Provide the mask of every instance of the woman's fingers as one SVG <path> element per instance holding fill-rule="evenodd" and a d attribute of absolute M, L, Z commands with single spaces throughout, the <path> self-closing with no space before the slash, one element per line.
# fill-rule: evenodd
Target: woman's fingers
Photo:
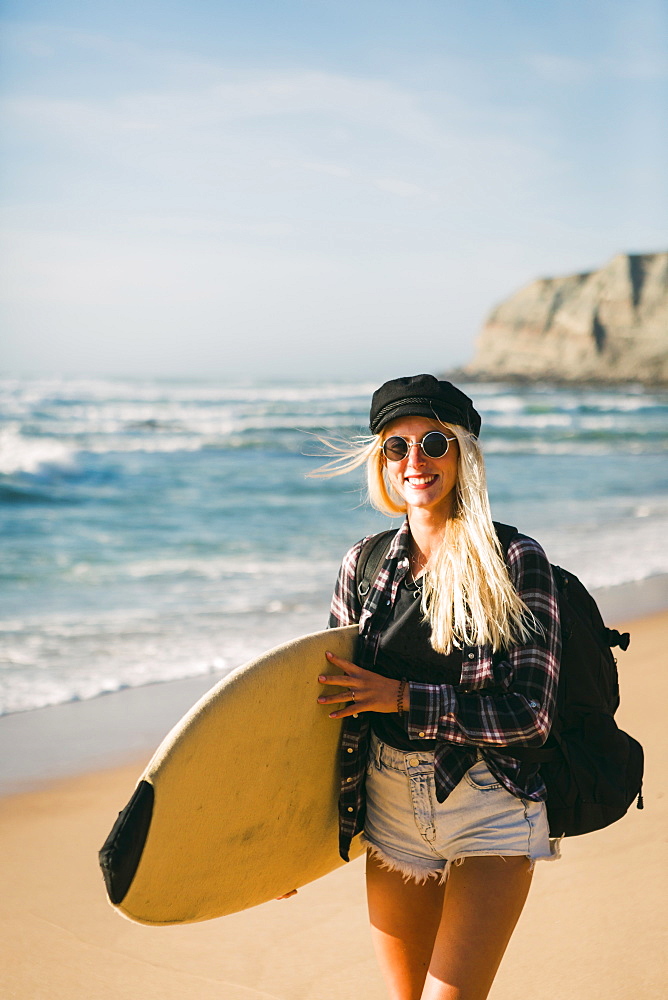
<path fill-rule="evenodd" d="M 340 686 L 347 686 L 350 682 L 350 688 L 354 687 L 356 683 L 362 683 L 379 676 L 375 673 L 367 670 L 350 661 L 341 658 L 327 651 L 326 655 L 329 661 L 334 665 L 342 669 L 343 673 L 328 675 L 320 675 L 318 679 L 321 683 L 328 684 L 336 684 Z"/>
<path fill-rule="evenodd" d="M 362 679 L 360 675 L 368 672 L 351 662 L 337 656 L 327 651 L 326 656 L 332 663 L 346 672 L 330 675 L 321 674 L 317 679 L 321 684 L 336 686 L 345 690 L 329 695 L 321 695 L 318 699 L 318 703 L 323 704 L 339 703 L 343 701 L 349 701 L 354 702 L 358 695 L 358 690 Z"/>
<path fill-rule="evenodd" d="M 322 685 L 334 685 L 344 690 L 332 694 L 319 696 L 317 700 L 319 704 L 325 705 L 349 702 L 352 707 L 350 714 L 356 714 L 354 706 L 362 695 L 360 688 L 362 682 L 360 677 L 355 675 L 368 673 L 350 661 L 345 660 L 327 651 L 326 656 L 333 664 L 339 666 L 347 672 L 342 674 L 326 675 L 321 675 L 317 678 Z M 339 712 L 330 713 L 330 718 L 341 718 Z"/>
<path fill-rule="evenodd" d="M 357 673 L 366 673 L 363 668 L 359 667 L 354 663 L 342 658 L 331 652 L 327 651 L 325 654 L 328 660 L 332 663 L 342 668 L 345 673 L 353 675 Z"/>
<path fill-rule="evenodd" d="M 346 707 L 330 713 L 329 718 L 336 719 L 354 715 L 361 711 L 389 712 L 396 711 L 398 686 L 399 682 L 365 669 L 328 651 L 325 655 L 332 664 L 342 669 L 345 673 L 329 675 L 322 674 L 317 678 L 322 685 L 334 685 L 343 690 L 333 694 L 318 696 L 318 703 L 324 705 L 347 702 Z"/>
<path fill-rule="evenodd" d="M 353 705 L 358 703 L 361 697 L 356 693 L 349 690 L 338 694 L 326 695 L 322 695 L 318 697 L 317 702 L 322 705 L 349 703 Z"/>
<path fill-rule="evenodd" d="M 335 685 L 343 690 L 333 694 L 325 695 L 320 695 L 317 700 L 321 704 L 340 703 L 344 701 L 354 702 L 357 698 L 359 693 L 360 680 L 347 674 L 337 674 L 335 675 L 321 675 L 317 678 L 321 684 L 328 685 Z M 348 666 L 355 667 L 354 663 Z"/>
<path fill-rule="evenodd" d="M 361 683 L 360 679 L 346 674 L 340 674 L 336 675 L 319 675 L 318 680 L 321 684 L 336 685 L 342 687 L 353 687 Z"/>

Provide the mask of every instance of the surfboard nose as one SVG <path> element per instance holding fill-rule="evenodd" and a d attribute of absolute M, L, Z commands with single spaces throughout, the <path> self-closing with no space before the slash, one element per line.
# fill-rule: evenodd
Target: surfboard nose
<path fill-rule="evenodd" d="M 128 803 L 120 813 L 111 831 L 99 853 L 99 862 L 104 878 L 108 896 L 112 904 L 120 905 L 127 894 L 137 870 L 146 841 L 152 817 L 154 802 L 154 788 L 150 782 L 141 779 Z"/>

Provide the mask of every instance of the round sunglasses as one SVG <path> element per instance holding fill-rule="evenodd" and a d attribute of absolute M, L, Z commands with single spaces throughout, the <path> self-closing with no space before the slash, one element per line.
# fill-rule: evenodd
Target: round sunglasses
<path fill-rule="evenodd" d="M 400 436 L 391 436 L 382 443 L 381 450 L 388 461 L 395 462 L 401 461 L 406 458 L 413 445 L 420 447 L 426 457 L 436 459 L 444 457 L 448 451 L 450 441 L 455 441 L 456 437 L 449 437 L 437 430 L 426 433 L 421 441 L 412 443 Z"/>

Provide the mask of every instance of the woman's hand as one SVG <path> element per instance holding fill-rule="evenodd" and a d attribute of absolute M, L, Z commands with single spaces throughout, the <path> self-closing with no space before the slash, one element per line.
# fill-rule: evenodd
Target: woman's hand
<path fill-rule="evenodd" d="M 370 711 L 388 713 L 397 711 L 397 699 L 401 682 L 364 669 L 327 651 L 326 656 L 331 663 L 343 670 L 344 674 L 320 675 L 318 681 L 323 684 L 347 688 L 347 691 L 329 695 L 322 695 L 317 699 L 319 704 L 341 703 L 347 701 L 352 702 L 344 708 L 330 713 L 329 718 L 336 719 L 356 715 L 360 712 Z M 403 703 L 404 712 L 409 708 L 409 687 L 405 684 Z"/>

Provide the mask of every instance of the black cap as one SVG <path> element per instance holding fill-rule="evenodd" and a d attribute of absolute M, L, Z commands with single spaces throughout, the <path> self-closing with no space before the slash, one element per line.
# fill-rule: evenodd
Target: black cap
<path fill-rule="evenodd" d="M 386 382 L 373 394 L 370 415 L 370 428 L 372 433 L 378 433 L 387 423 L 401 416 L 422 416 L 439 419 L 466 427 L 477 437 L 481 426 L 481 417 L 474 408 L 470 398 L 450 382 L 437 380 L 433 375 L 423 374 L 415 376 L 399 378 Z"/>

